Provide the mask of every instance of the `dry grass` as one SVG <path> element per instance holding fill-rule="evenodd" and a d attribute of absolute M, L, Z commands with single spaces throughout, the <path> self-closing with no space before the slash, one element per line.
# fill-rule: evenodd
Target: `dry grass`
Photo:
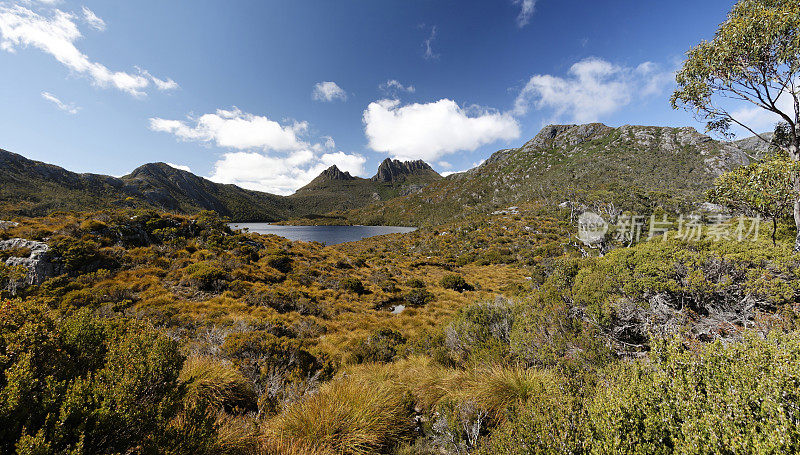
<path fill-rule="evenodd" d="M 517 367 L 494 366 L 487 368 L 472 371 L 470 377 L 464 384 L 464 389 L 455 393 L 465 400 L 470 399 L 476 402 L 492 416 L 495 421 L 505 420 L 509 411 L 523 405 L 536 395 L 544 395 L 551 394 L 558 388 L 559 382 L 558 376 L 546 370 L 525 369 Z"/>
<path fill-rule="evenodd" d="M 413 356 L 387 365 L 362 365 L 351 368 L 347 373 L 356 376 L 365 377 L 372 381 L 385 381 L 396 385 L 411 393 L 419 409 L 424 412 L 433 412 L 437 405 L 445 401 L 474 402 L 487 412 L 497 421 L 505 420 L 507 411 L 526 403 L 535 395 L 554 393 L 560 386 L 558 375 L 546 370 L 527 369 L 511 366 L 492 366 L 471 368 L 466 370 L 448 368 L 434 362 L 429 356 Z"/>
<path fill-rule="evenodd" d="M 296 454 L 326 454 L 363 455 L 377 453 L 387 449 L 390 444 L 402 441 L 413 425 L 410 403 L 400 388 L 390 382 L 368 380 L 363 377 L 349 376 L 324 385 L 318 392 L 290 406 L 281 414 L 266 423 L 264 430 L 264 446 L 267 453 Z"/>
<path fill-rule="evenodd" d="M 228 412 L 239 413 L 257 409 L 257 397 L 252 385 L 235 367 L 224 362 L 207 357 L 198 356 L 187 359 L 184 365 L 179 378 L 187 387 L 186 403 L 198 404 L 203 403 Z"/>

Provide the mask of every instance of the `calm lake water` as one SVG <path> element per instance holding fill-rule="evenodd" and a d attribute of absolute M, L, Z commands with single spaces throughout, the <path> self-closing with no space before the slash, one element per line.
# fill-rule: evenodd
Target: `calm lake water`
<path fill-rule="evenodd" d="M 416 230 L 416 228 L 391 226 L 285 226 L 266 223 L 233 223 L 229 225 L 233 230 L 248 228 L 250 232 L 277 235 L 295 241 L 315 241 L 330 245 L 360 240 L 366 238 L 381 235 L 399 233 L 407 233 Z"/>

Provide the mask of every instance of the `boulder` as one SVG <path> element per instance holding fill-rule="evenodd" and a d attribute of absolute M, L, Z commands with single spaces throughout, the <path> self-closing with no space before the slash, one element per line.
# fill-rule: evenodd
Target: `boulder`
<path fill-rule="evenodd" d="M 10 290 L 14 294 L 18 290 L 31 285 L 37 285 L 52 277 L 60 275 L 63 271 L 63 266 L 50 252 L 50 248 L 46 243 L 30 240 L 18 238 L 0 241 L 0 251 L 13 249 L 20 250 L 26 249 L 30 251 L 29 257 L 10 257 L 5 261 L 5 265 L 10 267 L 19 266 L 25 267 L 28 273 L 23 282 L 13 283 L 9 284 Z"/>

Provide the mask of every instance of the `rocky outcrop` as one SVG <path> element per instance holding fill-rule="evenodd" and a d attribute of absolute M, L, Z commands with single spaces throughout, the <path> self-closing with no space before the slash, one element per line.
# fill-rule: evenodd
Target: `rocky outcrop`
<path fill-rule="evenodd" d="M 53 257 L 47 244 L 42 242 L 18 238 L 0 241 L 0 251 L 11 250 L 15 252 L 29 252 L 27 257 L 12 256 L 5 260 L 5 265 L 11 267 L 23 267 L 28 271 L 25 279 L 20 282 L 9 283 L 9 290 L 13 295 L 19 290 L 31 285 L 37 285 L 42 283 L 48 279 L 61 274 L 63 270 L 63 266 L 57 258 Z"/>
<path fill-rule="evenodd" d="M 0 230 L 2 230 L 12 228 L 18 226 L 18 222 L 0 220 Z"/>
<path fill-rule="evenodd" d="M 421 160 L 409 161 L 402 162 L 398 160 L 387 158 L 381 163 L 375 176 L 371 178 L 372 181 L 379 182 L 392 183 L 405 180 L 409 176 L 413 174 L 428 174 L 436 172 L 427 163 Z"/>
<path fill-rule="evenodd" d="M 318 178 L 324 180 L 328 181 L 335 180 L 354 180 L 355 178 L 348 172 L 344 172 L 339 169 L 335 164 L 330 167 L 322 172 Z"/>
<path fill-rule="evenodd" d="M 761 157 L 769 151 L 770 143 L 763 140 L 755 135 L 751 137 L 731 142 L 731 144 L 744 152 L 756 157 Z M 772 133 L 764 133 L 760 135 L 764 138 L 771 141 L 774 134 Z"/>

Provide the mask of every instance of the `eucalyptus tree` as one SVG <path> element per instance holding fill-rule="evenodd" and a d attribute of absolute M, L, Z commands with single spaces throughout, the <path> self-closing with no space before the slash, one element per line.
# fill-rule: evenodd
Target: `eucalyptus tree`
<path fill-rule="evenodd" d="M 772 221 L 772 242 L 776 243 L 777 222 L 787 216 L 791 211 L 795 197 L 794 184 L 792 175 L 798 168 L 798 163 L 791 161 L 785 152 L 781 151 L 760 161 L 735 169 L 723 174 L 716 179 L 714 188 L 708 192 L 709 199 L 713 202 L 726 206 L 732 209 L 763 217 Z"/>
<path fill-rule="evenodd" d="M 738 125 L 766 142 L 771 142 L 768 138 L 753 129 L 743 116 L 737 115 L 733 101 L 745 102 L 771 113 L 785 123 L 787 136 L 782 146 L 792 161 L 800 162 L 800 0 L 741 0 L 735 4 L 727 18 L 719 27 L 712 40 L 702 42 L 687 53 L 687 58 L 676 77 L 678 87 L 671 97 L 672 108 L 682 108 L 692 112 L 697 118 L 706 122 L 706 130 L 731 137 L 731 126 Z M 800 174 L 794 169 L 792 173 L 793 201 L 793 215 L 798 231 L 794 249 L 800 251 Z"/>

